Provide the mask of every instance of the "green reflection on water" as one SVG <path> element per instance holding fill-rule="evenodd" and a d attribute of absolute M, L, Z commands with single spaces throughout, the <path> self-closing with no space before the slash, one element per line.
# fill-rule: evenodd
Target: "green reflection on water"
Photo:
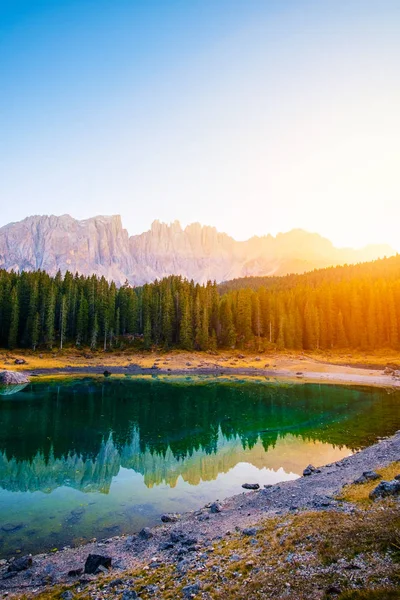
<path fill-rule="evenodd" d="M 18 549 L 27 552 L 130 531 L 157 521 L 161 512 L 193 510 L 214 499 L 241 492 L 241 483 L 250 478 L 262 484 L 295 478 L 309 462 L 319 465 L 337 460 L 376 441 L 378 437 L 393 434 L 400 426 L 399 394 L 389 394 L 378 389 L 315 385 L 283 385 L 255 382 L 250 380 L 221 382 L 216 380 L 166 381 L 121 378 L 108 380 L 88 379 L 58 381 L 32 384 L 12 396 L 0 397 L 0 554 L 7 555 Z"/>

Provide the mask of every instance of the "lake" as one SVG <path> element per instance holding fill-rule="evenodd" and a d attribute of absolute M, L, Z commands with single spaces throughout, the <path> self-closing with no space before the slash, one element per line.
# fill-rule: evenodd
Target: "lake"
<path fill-rule="evenodd" d="M 162 513 L 195 510 L 209 502 L 242 492 L 243 482 L 269 484 L 296 478 L 309 463 L 318 466 L 338 460 L 400 429 L 399 393 L 391 393 L 375 388 L 354 388 L 341 386 L 209 378 L 112 378 L 69 379 L 32 383 L 14 395 L 0 395 L 0 556 L 5 557 L 18 553 L 38 552 L 135 531 L 158 522 Z"/>

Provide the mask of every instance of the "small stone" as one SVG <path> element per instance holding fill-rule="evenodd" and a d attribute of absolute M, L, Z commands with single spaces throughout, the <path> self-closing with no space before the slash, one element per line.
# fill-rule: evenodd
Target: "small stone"
<path fill-rule="evenodd" d="M 181 516 L 175 513 L 170 513 L 168 514 L 163 514 L 161 517 L 161 521 L 165 523 L 174 523 L 178 521 L 180 517 Z"/>
<path fill-rule="evenodd" d="M 316 471 L 315 467 L 313 465 L 309 465 L 304 469 L 303 474 L 303 476 L 309 476 L 314 472 Z"/>
<path fill-rule="evenodd" d="M 341 589 L 338 587 L 334 585 L 330 585 L 326 590 L 326 594 L 331 595 L 336 595 L 341 594 Z"/>
<path fill-rule="evenodd" d="M 250 490 L 258 490 L 260 487 L 258 483 L 244 483 L 243 485 L 242 483 L 242 488 Z"/>
<path fill-rule="evenodd" d="M 193 546 L 197 544 L 198 543 L 198 539 L 194 537 L 186 537 L 182 542 L 183 545 L 189 546 Z"/>
<path fill-rule="evenodd" d="M 125 583 L 125 580 L 121 578 L 116 578 L 118 579 L 113 580 L 109 583 L 109 587 L 116 587 L 121 585 Z"/>
<path fill-rule="evenodd" d="M 173 548 L 174 546 L 173 542 L 165 542 L 161 544 L 160 543 L 159 550 L 162 551 L 168 550 Z"/>
<path fill-rule="evenodd" d="M 250 536 L 254 536 L 257 534 L 258 530 L 256 527 L 251 527 L 253 528 L 246 528 L 242 530 L 243 535 Z"/>
<path fill-rule="evenodd" d="M 111 376 L 112 374 L 110 371 L 106 370 L 103 372 L 103 374 L 106 378 L 107 377 Z"/>
<path fill-rule="evenodd" d="M 108 573 L 108 569 L 102 565 L 99 565 L 98 569 L 97 567 L 96 573 L 102 572 L 102 573 L 106 574 Z"/>
<path fill-rule="evenodd" d="M 381 479 L 382 477 L 374 471 L 364 471 L 362 475 L 354 481 L 354 484 L 361 484 L 369 482 L 374 480 Z"/>
<path fill-rule="evenodd" d="M 13 571 L 9 572 L 5 572 L 7 573 L 3 574 L 2 579 L 4 580 L 12 578 L 18 575 L 18 572 L 16 571 Z"/>
<path fill-rule="evenodd" d="M 139 597 L 138 596 L 135 590 L 125 590 L 122 595 L 121 600 L 135 600 Z"/>
<path fill-rule="evenodd" d="M 72 569 L 68 571 L 68 576 L 71 577 L 76 577 L 80 576 L 83 572 L 83 568 L 75 568 L 77 569 Z"/>
<path fill-rule="evenodd" d="M 198 583 L 197 583 L 185 586 L 182 590 L 183 593 L 186 598 L 190 598 L 196 595 L 200 590 L 200 584 Z"/>
<path fill-rule="evenodd" d="M 220 503 L 216 502 L 215 502 L 211 504 L 210 508 L 210 512 L 214 514 L 219 513 L 222 511 L 222 507 Z"/>
<path fill-rule="evenodd" d="M 84 570 L 85 574 L 95 574 L 100 566 L 106 567 L 107 569 L 111 568 L 112 562 L 112 558 L 108 556 L 105 556 L 93 554 L 89 554 L 86 560 Z"/>
<path fill-rule="evenodd" d="M 139 533 L 139 537 L 144 540 L 148 540 L 152 538 L 153 536 L 154 535 L 149 527 L 144 527 Z"/>
<path fill-rule="evenodd" d="M 62 594 L 60 596 L 61 599 L 64 600 L 73 600 L 74 596 L 74 594 L 69 590 L 62 592 Z"/>
<path fill-rule="evenodd" d="M 158 590 L 159 589 L 158 586 L 153 584 L 150 584 L 146 586 L 146 591 L 150 594 L 155 594 Z"/>
<path fill-rule="evenodd" d="M 19 572 L 27 569 L 32 566 L 32 557 L 33 556 L 30 555 L 22 557 L 16 559 L 10 564 L 8 568 L 8 572 Z"/>
<path fill-rule="evenodd" d="M 179 531 L 172 531 L 170 535 L 171 542 L 175 544 L 180 542 L 185 538 L 185 534 L 183 532 Z"/>

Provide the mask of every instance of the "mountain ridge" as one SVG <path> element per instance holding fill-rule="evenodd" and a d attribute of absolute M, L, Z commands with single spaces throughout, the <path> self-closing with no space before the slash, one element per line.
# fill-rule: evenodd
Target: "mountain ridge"
<path fill-rule="evenodd" d="M 58 215 L 32 215 L 20 221 L 10 223 L 0 228 L 0 269 L 20 271 L 45 270 L 53 275 L 59 270 L 63 273 L 67 270 L 85 275 L 97 274 L 122 285 L 126 280 L 132 285 L 139 285 L 174 274 L 203 283 L 210 279 L 219 282 L 246 276 L 284 275 L 288 273 L 300 273 L 318 268 L 347 263 L 361 262 L 395 254 L 393 249 L 386 245 L 369 245 L 360 249 L 336 248 L 331 241 L 318 234 L 296 229 L 275 235 L 255 236 L 240 242 L 212 226 L 192 223 L 183 228 L 178 220 L 168 224 L 155 219 L 148 231 L 130 237 L 124 226 L 120 215 L 100 215 L 82 220 L 75 219 L 68 214 Z"/>

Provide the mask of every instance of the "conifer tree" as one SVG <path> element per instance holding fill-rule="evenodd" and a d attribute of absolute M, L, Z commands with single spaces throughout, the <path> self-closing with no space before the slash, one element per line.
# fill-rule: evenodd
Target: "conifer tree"
<path fill-rule="evenodd" d="M 51 350 L 53 346 L 55 334 L 55 292 L 54 283 L 51 283 L 48 289 L 48 293 L 47 297 L 45 319 L 45 338 L 47 347 Z"/>
<path fill-rule="evenodd" d="M 181 308 L 180 331 L 179 340 L 181 348 L 188 350 L 192 349 L 193 345 L 193 332 L 191 318 L 190 304 L 188 296 L 185 292 L 180 299 Z"/>
<path fill-rule="evenodd" d="M 12 288 L 11 295 L 11 314 L 9 330 L 8 341 L 8 346 L 12 349 L 18 346 L 18 336 L 19 314 L 19 302 L 17 286 L 16 285 Z"/>
<path fill-rule="evenodd" d="M 39 342 L 40 322 L 40 317 L 38 312 L 36 312 L 33 317 L 32 322 L 30 337 L 30 341 L 32 349 L 35 351 L 37 346 Z"/>
<path fill-rule="evenodd" d="M 67 321 L 67 300 L 65 295 L 63 294 L 61 298 L 60 309 L 60 348 L 62 351 L 63 347 L 63 344 L 66 333 Z"/>

